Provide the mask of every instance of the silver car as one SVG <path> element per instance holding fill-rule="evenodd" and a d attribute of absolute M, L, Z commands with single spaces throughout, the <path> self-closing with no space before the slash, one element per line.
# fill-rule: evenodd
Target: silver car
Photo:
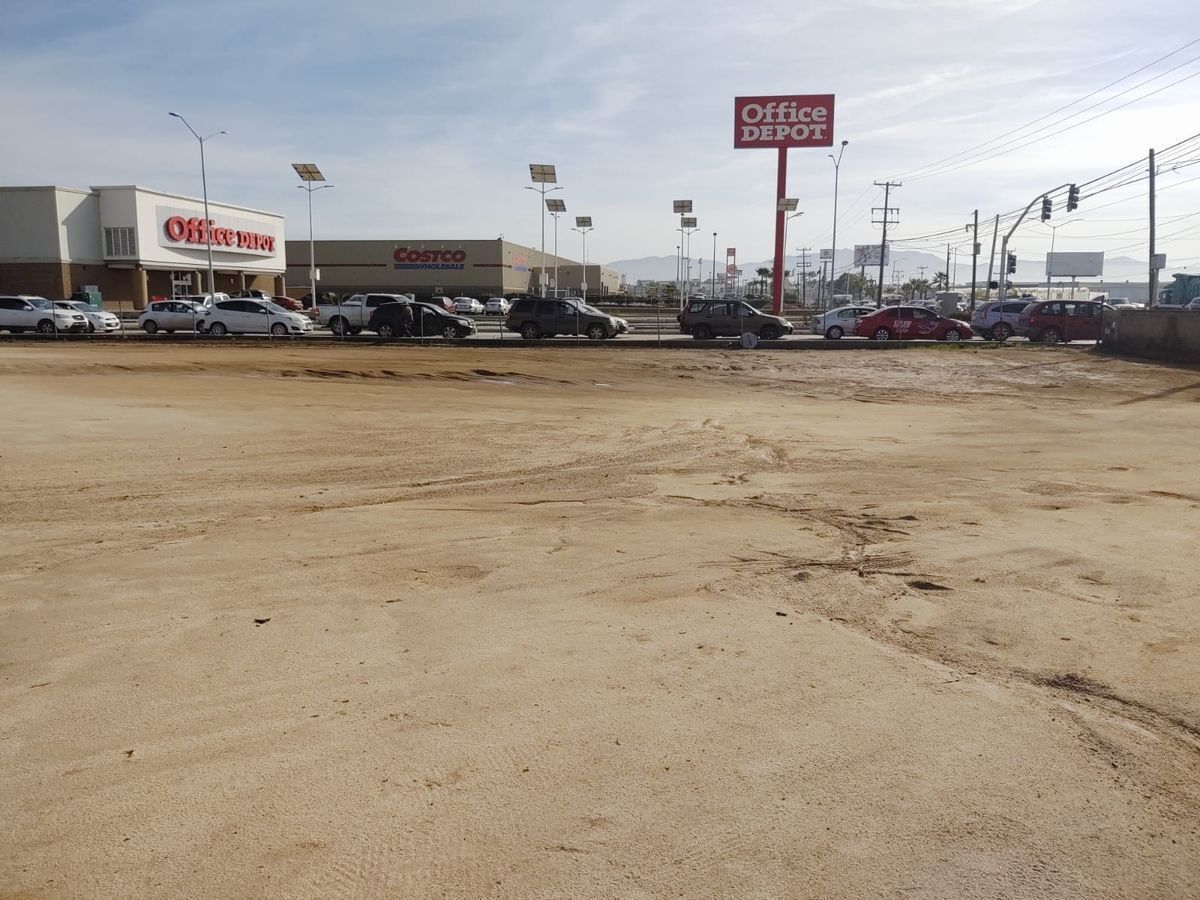
<path fill-rule="evenodd" d="M 861 305 L 854 305 L 836 308 L 814 317 L 810 329 L 812 334 L 823 335 L 826 339 L 839 340 L 847 334 L 854 335 L 855 319 L 875 312 L 875 308 Z"/>
<path fill-rule="evenodd" d="M 111 312 L 94 307 L 82 301 L 63 300 L 54 302 L 57 308 L 82 314 L 87 321 L 87 331 L 93 333 L 97 332 L 110 333 L 121 330 L 121 320 Z"/>

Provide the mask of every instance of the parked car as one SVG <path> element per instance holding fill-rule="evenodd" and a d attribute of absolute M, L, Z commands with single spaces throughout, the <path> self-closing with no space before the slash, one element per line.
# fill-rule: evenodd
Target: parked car
<path fill-rule="evenodd" d="M 503 316 L 508 312 L 511 306 L 510 302 L 506 299 L 502 297 L 493 297 L 488 299 L 485 305 L 485 314 L 490 316 L 493 315 Z"/>
<path fill-rule="evenodd" d="M 1195 298 L 1189 302 L 1189 304 L 1184 308 L 1190 311 L 1200 311 L 1200 298 Z"/>
<path fill-rule="evenodd" d="M 969 324 L 985 339 L 1003 342 L 1016 333 L 1016 328 L 1021 312 L 1032 302 L 1025 299 L 1016 300 L 990 301 L 977 306 Z"/>
<path fill-rule="evenodd" d="M 854 333 L 875 340 L 919 339 L 940 340 L 954 342 L 972 339 L 973 330 L 966 322 L 942 316 L 926 308 L 908 305 L 888 307 L 877 310 L 857 320 Z"/>
<path fill-rule="evenodd" d="M 689 333 L 698 340 L 705 340 L 720 336 L 738 336 L 744 333 L 752 333 L 764 340 L 772 340 L 794 332 L 794 326 L 785 318 L 764 313 L 741 301 L 709 300 L 691 300 L 682 312 L 676 316 L 681 333 Z"/>
<path fill-rule="evenodd" d="M 207 307 L 194 301 L 185 299 L 155 301 L 147 305 L 139 317 L 136 324 L 146 332 L 152 334 L 161 330 L 171 334 L 177 330 L 203 330 L 204 316 Z"/>
<path fill-rule="evenodd" d="M 295 312 L 298 312 L 304 309 L 300 301 L 283 295 L 271 295 L 268 299 L 287 310 Z"/>
<path fill-rule="evenodd" d="M 93 333 L 97 332 L 110 333 L 121 330 L 121 320 L 111 312 L 94 307 L 82 301 L 64 300 L 54 301 L 54 306 L 61 310 L 68 310 L 80 313 L 84 316 L 87 322 L 86 331 Z"/>
<path fill-rule="evenodd" d="M 360 333 L 367 324 L 373 311 L 378 307 L 386 304 L 400 302 L 411 302 L 411 298 L 404 294 L 369 293 L 352 295 L 335 304 L 321 303 L 318 308 L 318 323 L 329 327 L 335 335 Z"/>
<path fill-rule="evenodd" d="M 614 337 L 621 332 L 621 325 L 617 319 L 583 303 L 579 298 L 523 298 L 514 302 L 505 319 L 504 328 L 520 334 L 527 341 L 559 335 L 585 335 L 592 340 L 602 340 Z"/>
<path fill-rule="evenodd" d="M 1129 302 L 1118 302 L 1110 304 L 1105 304 L 1115 310 L 1137 310 L 1144 309 L 1144 306 L 1140 304 Z"/>
<path fill-rule="evenodd" d="M 854 323 L 857 318 L 871 314 L 875 311 L 873 307 L 851 305 L 835 308 L 824 313 L 814 316 L 811 326 L 811 333 L 821 335 L 828 339 L 835 340 L 840 339 L 846 334 L 854 334 Z"/>
<path fill-rule="evenodd" d="M 482 314 L 485 309 L 483 304 L 475 298 L 467 297 L 456 297 L 453 301 L 455 309 L 454 311 L 459 314 L 474 315 Z"/>
<path fill-rule="evenodd" d="M 191 294 L 177 299 L 183 299 L 197 304 L 204 307 L 212 306 L 214 303 L 227 300 L 232 299 L 228 293 L 218 292 L 213 294 Z"/>
<path fill-rule="evenodd" d="M 1064 300 L 1060 301 L 1045 301 L 1032 303 L 1020 314 L 1016 328 L 1017 332 L 1033 341 L 1045 343 L 1064 343 L 1074 340 L 1098 340 L 1100 333 L 1102 304 L 1094 301 L 1082 301 Z"/>
<path fill-rule="evenodd" d="M 427 337 L 440 336 L 447 339 L 463 339 L 476 332 L 477 326 L 472 319 L 452 314 L 431 304 L 406 300 L 380 305 L 374 309 L 368 321 L 367 329 L 387 338 L 402 336 L 403 324 L 403 311 L 407 306 L 413 313 L 410 337 Z"/>
<path fill-rule="evenodd" d="M 35 295 L 0 295 L 0 329 L 15 333 L 31 331 L 47 334 L 59 332 L 81 332 L 87 330 L 88 322 L 82 312 L 59 308 L 49 300 Z"/>
<path fill-rule="evenodd" d="M 447 311 L 453 313 L 457 311 L 453 300 L 449 297 L 441 295 L 431 297 L 431 303 L 435 306 L 441 307 Z"/>
<path fill-rule="evenodd" d="M 287 310 L 269 301 L 243 298 L 216 302 L 212 307 L 205 309 L 203 330 L 214 336 L 229 334 L 269 334 L 280 336 L 309 333 L 313 330 L 313 324 L 308 317 Z"/>

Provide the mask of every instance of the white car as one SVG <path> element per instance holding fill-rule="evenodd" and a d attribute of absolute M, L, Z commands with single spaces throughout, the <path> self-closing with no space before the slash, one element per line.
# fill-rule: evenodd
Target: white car
<path fill-rule="evenodd" d="M 510 301 L 502 297 L 492 297 L 487 300 L 485 307 L 485 315 L 492 315 L 503 316 L 508 312 L 511 307 Z"/>
<path fill-rule="evenodd" d="M 453 299 L 455 312 L 461 315 L 471 315 L 482 314 L 485 309 L 484 305 L 474 298 L 466 297 L 457 297 Z"/>
<path fill-rule="evenodd" d="M 202 330 L 206 308 L 200 303 L 185 299 L 175 299 L 150 302 L 138 319 L 138 326 L 147 333 L 154 334 L 160 330 L 171 333 L 177 330 Z"/>
<path fill-rule="evenodd" d="M 59 309 L 47 299 L 32 295 L 0 295 L 0 329 L 15 333 L 26 331 L 35 331 L 45 334 L 53 334 L 57 332 L 81 332 L 87 329 L 87 319 L 78 311 Z"/>
<path fill-rule="evenodd" d="M 1193 298 L 1185 308 L 1186 310 L 1193 311 L 1200 311 L 1200 297 L 1196 297 L 1198 298 Z"/>
<path fill-rule="evenodd" d="M 811 326 L 811 333 L 821 335 L 832 340 L 840 339 L 847 334 L 854 335 L 855 322 L 857 318 L 868 315 L 876 311 L 874 308 L 865 306 L 845 306 L 830 310 L 813 318 Z"/>
<path fill-rule="evenodd" d="M 212 307 L 205 309 L 203 330 L 212 335 L 219 336 L 231 333 L 238 334 L 268 334 L 279 336 L 308 333 L 313 331 L 313 323 L 308 317 L 289 311 L 275 303 L 246 298 L 217 301 Z"/>
<path fill-rule="evenodd" d="M 55 308 L 82 313 L 87 321 L 87 332 L 111 333 L 121 330 L 121 320 L 111 312 L 96 308 L 82 301 L 63 300 L 54 302 Z"/>

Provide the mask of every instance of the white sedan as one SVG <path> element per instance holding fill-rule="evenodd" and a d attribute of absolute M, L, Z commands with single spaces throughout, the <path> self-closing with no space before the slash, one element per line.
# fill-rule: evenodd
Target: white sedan
<path fill-rule="evenodd" d="M 485 309 L 484 305 L 474 298 L 466 297 L 457 297 L 453 300 L 456 313 L 460 314 L 473 315 L 482 314 Z"/>
<path fill-rule="evenodd" d="M 202 329 L 206 307 L 198 303 L 184 299 L 152 301 L 138 318 L 138 327 L 152 335 L 160 330 L 170 333 L 179 330 Z"/>
<path fill-rule="evenodd" d="M 495 315 L 502 316 L 506 314 L 512 306 L 506 298 L 500 297 L 493 297 L 488 299 L 485 308 L 486 315 Z"/>
<path fill-rule="evenodd" d="M 280 337 L 295 334 L 304 334 L 313 331 L 313 323 L 308 317 L 290 311 L 272 302 L 248 298 L 241 298 L 217 302 L 205 310 L 203 330 L 214 336 L 221 336 L 232 333 L 269 334 Z"/>
<path fill-rule="evenodd" d="M 813 334 L 823 335 L 827 339 L 836 340 L 840 339 L 847 334 L 854 335 L 855 319 L 875 312 L 875 308 L 863 306 L 846 306 L 830 310 L 813 318 L 811 328 Z"/>
<path fill-rule="evenodd" d="M 63 300 L 54 302 L 57 308 L 83 314 L 88 323 L 87 332 L 93 332 L 111 333 L 121 330 L 121 323 L 119 318 L 113 313 L 94 307 L 87 303 L 80 301 Z"/>

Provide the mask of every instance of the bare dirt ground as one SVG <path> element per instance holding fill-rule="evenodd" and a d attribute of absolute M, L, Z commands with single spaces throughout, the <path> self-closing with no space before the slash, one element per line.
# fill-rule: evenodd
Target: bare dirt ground
<path fill-rule="evenodd" d="M 1184 897 L 1200 895 L 1200 478 L 1200 372 L 1034 349 L 792 353 L 354 348 L 3 346 L 0 364 L 0 894 L 37 897 Z"/>

